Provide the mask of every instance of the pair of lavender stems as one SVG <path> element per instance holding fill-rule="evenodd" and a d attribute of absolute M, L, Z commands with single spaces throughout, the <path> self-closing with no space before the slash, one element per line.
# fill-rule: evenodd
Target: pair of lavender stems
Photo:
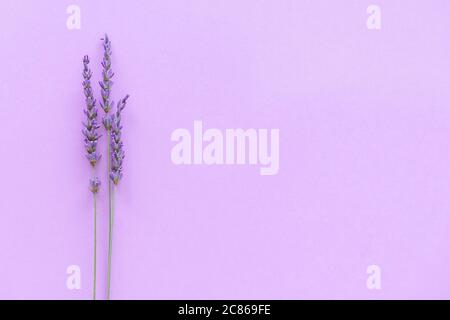
<path fill-rule="evenodd" d="M 109 230 L 108 255 L 107 288 L 107 299 L 110 300 L 111 276 L 111 268 L 112 246 L 114 214 L 114 196 L 115 188 L 119 183 L 122 177 L 122 164 L 125 156 L 123 148 L 123 143 L 121 139 L 122 130 L 121 119 L 121 114 L 126 105 L 129 94 L 117 102 L 115 113 L 111 112 L 114 107 L 114 101 L 110 101 L 111 89 L 113 82 L 111 79 L 114 75 L 111 68 L 111 42 L 106 34 L 102 39 L 104 52 L 102 63 L 102 81 L 99 82 L 102 100 L 100 105 L 105 114 L 102 119 L 102 123 L 106 131 L 107 139 L 107 146 L 108 164 L 107 168 L 108 184 Z M 97 265 L 96 260 L 97 252 L 97 201 L 96 197 L 102 183 L 96 175 L 95 168 L 101 157 L 97 150 L 98 141 L 101 136 L 98 132 L 100 126 L 97 121 L 98 115 L 98 111 L 91 84 L 92 71 L 88 68 L 89 58 L 86 54 L 83 59 L 83 85 L 86 107 L 84 111 L 86 119 L 83 125 L 84 144 L 86 152 L 86 156 L 92 168 L 92 177 L 90 180 L 90 189 L 93 195 L 94 225 L 93 289 L 93 299 L 96 300 L 96 271 Z"/>

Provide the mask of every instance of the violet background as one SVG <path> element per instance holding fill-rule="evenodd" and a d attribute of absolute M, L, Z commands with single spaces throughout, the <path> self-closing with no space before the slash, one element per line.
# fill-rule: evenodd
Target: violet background
<path fill-rule="evenodd" d="M 90 170 L 84 155 L 81 131 L 83 100 L 81 78 L 83 54 L 89 54 L 95 79 L 100 76 L 101 38 L 106 30 L 113 42 L 114 101 L 130 92 L 129 104 L 123 115 L 125 152 L 124 175 L 117 196 L 113 265 L 112 295 L 113 299 L 335 299 L 450 298 L 450 139 L 450 2 L 445 0 L 422 1 L 390 0 L 239 1 L 235 0 L 141 1 L 23 1 L 1 0 L 0 5 L 0 62 L 0 145 L 2 149 L 0 196 L 0 299 L 91 299 L 92 206 L 88 185 Z M 202 120 L 206 128 L 280 128 L 280 170 L 277 176 L 260 176 L 258 166 L 175 166 L 170 159 L 170 133 L 178 127 L 192 128 L 193 120 Z M 99 296 L 105 297 L 107 234 L 106 188 L 100 192 L 99 257 Z M 372 2 L 382 7 L 382 30 L 373 32 L 366 28 L 366 9 Z M 81 265 L 83 286 L 79 291 L 66 289 L 66 267 L 72 264 Z M 382 291 L 366 289 L 366 268 L 373 263 L 382 268 Z M 81 30 L 66 29 L 66 7 L 72 3 L 81 7 Z M 100 165 L 104 184 L 104 158 Z M 100 150 L 105 151 L 104 138 Z"/>

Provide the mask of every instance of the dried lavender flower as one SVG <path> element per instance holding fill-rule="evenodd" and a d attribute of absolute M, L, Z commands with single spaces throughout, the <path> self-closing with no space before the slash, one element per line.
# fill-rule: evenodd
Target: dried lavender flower
<path fill-rule="evenodd" d="M 123 148 L 123 143 L 121 139 L 121 132 L 122 128 L 121 121 L 121 113 L 125 107 L 129 95 L 127 95 L 117 103 L 117 107 L 116 112 L 112 117 L 111 133 L 111 167 L 110 178 L 113 183 L 117 186 L 122 177 L 122 166 L 123 160 L 125 156 Z"/>
<path fill-rule="evenodd" d="M 98 113 L 96 105 L 96 101 L 93 96 L 93 92 L 91 84 L 92 71 L 88 68 L 89 58 L 86 54 L 83 59 L 83 82 L 82 82 L 85 99 L 86 108 L 84 110 L 84 114 L 87 119 L 83 123 L 84 128 L 82 132 L 84 136 L 84 145 L 87 153 L 86 156 L 90 163 L 93 169 L 93 177 L 89 183 L 89 188 L 93 195 L 94 221 L 94 236 L 93 279 L 93 299 L 96 300 L 96 261 L 97 239 L 97 235 L 96 231 L 97 227 L 97 207 L 96 196 L 99 190 L 101 183 L 99 179 L 95 175 L 95 167 L 102 156 L 97 151 L 98 140 L 100 136 L 97 131 L 100 127 L 97 122 L 97 117 Z"/>
<path fill-rule="evenodd" d="M 102 121 L 103 124 L 106 130 L 109 131 L 111 128 L 113 120 L 111 115 L 106 114 L 103 118 Z"/>
<path fill-rule="evenodd" d="M 110 112 L 115 106 L 114 102 L 110 100 L 112 83 L 111 79 L 114 75 L 111 68 L 111 57 L 112 53 L 111 46 L 111 42 L 106 34 L 103 39 L 102 37 L 104 53 L 102 61 L 102 81 L 99 82 L 102 100 L 100 104 L 105 114 L 102 120 L 103 125 L 107 131 L 108 161 L 108 188 L 109 210 L 109 233 L 108 256 L 107 281 L 107 299 L 110 300 L 111 290 L 111 277 L 113 232 L 114 210 L 114 192 L 113 183 L 117 186 L 122 177 L 122 165 L 124 157 L 123 144 L 121 140 L 121 113 L 125 107 L 128 95 L 122 99 L 117 104 L 115 113 Z"/>
<path fill-rule="evenodd" d="M 100 189 L 101 181 L 96 177 L 92 179 L 90 179 L 90 184 L 89 188 L 92 193 L 94 194 L 98 193 L 99 187 Z"/>
<path fill-rule="evenodd" d="M 93 96 L 93 93 L 90 80 L 92 75 L 92 71 L 88 67 L 89 62 L 89 58 L 86 54 L 83 59 L 83 82 L 82 82 L 85 99 L 86 109 L 84 109 L 84 113 L 87 121 L 83 122 L 84 128 L 82 132 L 85 138 L 84 143 L 85 149 L 87 153 L 86 156 L 92 166 L 94 167 L 100 159 L 101 155 L 97 151 L 97 142 L 100 137 L 100 135 L 96 132 L 99 127 L 97 123 L 97 114 L 96 101 Z"/>
<path fill-rule="evenodd" d="M 102 72 L 102 81 L 98 82 L 101 88 L 102 103 L 101 101 L 100 105 L 106 114 L 114 107 L 114 102 L 110 100 L 111 88 L 114 82 L 110 80 L 114 75 L 114 74 L 111 68 L 111 57 L 112 53 L 111 46 L 111 42 L 105 33 L 105 37 L 101 39 L 103 41 L 104 55 L 101 64 L 103 69 Z"/>

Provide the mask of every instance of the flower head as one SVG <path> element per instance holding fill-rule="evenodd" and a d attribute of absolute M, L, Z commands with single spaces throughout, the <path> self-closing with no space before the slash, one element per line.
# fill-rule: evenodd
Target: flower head
<path fill-rule="evenodd" d="M 105 37 L 101 39 L 103 42 L 104 54 L 101 65 L 103 69 L 102 72 L 102 81 L 99 82 L 101 89 L 102 102 L 100 102 L 100 105 L 106 114 L 114 107 L 114 102 L 110 100 L 111 88 L 114 82 L 110 80 L 114 75 L 114 74 L 111 68 L 111 57 L 112 53 L 111 46 L 111 42 L 106 34 Z"/>
<path fill-rule="evenodd" d="M 90 183 L 89 188 L 91 191 L 91 192 L 95 194 L 99 192 L 98 191 L 100 187 L 101 183 L 99 179 L 96 177 L 92 179 L 90 179 Z"/>
<path fill-rule="evenodd" d="M 122 177 L 122 166 L 125 155 L 123 148 L 123 143 L 121 139 L 121 133 L 122 129 L 121 120 L 121 113 L 125 107 L 129 95 L 127 95 L 117 103 L 116 113 L 112 115 L 111 119 L 112 119 L 110 134 L 111 136 L 111 167 L 110 178 L 115 185 L 119 185 L 118 184 Z"/>
<path fill-rule="evenodd" d="M 83 82 L 82 82 L 85 99 L 86 109 L 85 107 L 84 112 L 86 119 L 83 123 L 84 128 L 82 132 L 84 136 L 84 143 L 85 149 L 87 153 L 86 156 L 92 166 L 94 167 L 100 159 L 101 155 L 97 153 L 97 143 L 100 136 L 96 130 L 100 127 L 97 123 L 97 114 L 96 101 L 93 96 L 93 92 L 90 80 L 92 75 L 92 71 L 88 67 L 89 62 L 89 58 L 86 54 L 83 59 Z"/>
<path fill-rule="evenodd" d="M 109 131 L 111 128 L 113 121 L 113 117 L 114 116 L 110 115 L 107 114 L 103 117 L 102 122 L 106 130 Z"/>

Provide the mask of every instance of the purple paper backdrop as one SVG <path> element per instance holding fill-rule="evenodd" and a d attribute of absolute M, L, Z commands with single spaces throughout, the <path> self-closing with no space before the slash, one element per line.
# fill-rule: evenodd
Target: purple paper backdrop
<path fill-rule="evenodd" d="M 0 5 L 1 74 L 0 79 L 0 145 L 2 149 L 0 197 L 0 299 L 91 299 L 92 233 L 91 197 L 87 187 L 90 171 L 83 150 L 81 131 L 83 101 L 81 85 L 82 56 L 89 53 L 96 81 L 100 77 L 101 37 L 107 31 L 113 43 L 114 101 L 129 92 L 131 97 L 123 116 L 125 151 L 124 177 L 117 194 L 113 265 L 112 297 L 116 299 L 201 299 L 408 298 L 450 298 L 450 18 L 449 0 L 413 0 L 205 1 L 23 1 L 1 0 Z M 280 169 L 277 176 L 260 176 L 258 166 L 176 166 L 170 160 L 171 132 L 178 127 L 192 128 L 193 120 L 202 120 L 205 128 L 280 128 Z M 100 192 L 99 255 L 99 297 L 105 298 L 107 232 L 106 188 Z M 373 2 L 382 8 L 382 30 L 368 30 L 366 8 Z M 382 290 L 368 290 L 366 268 L 374 263 L 382 269 Z M 73 264 L 81 266 L 81 290 L 68 290 L 66 267 Z M 73 3 L 81 8 L 81 30 L 68 30 L 66 7 Z M 105 186 L 104 158 L 100 168 Z"/>

